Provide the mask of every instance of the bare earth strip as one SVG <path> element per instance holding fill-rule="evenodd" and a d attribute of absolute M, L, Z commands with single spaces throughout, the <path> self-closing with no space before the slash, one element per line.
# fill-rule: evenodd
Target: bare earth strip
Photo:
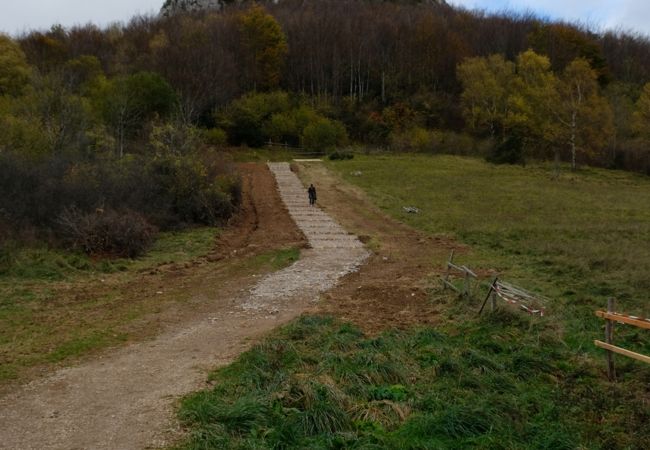
<path fill-rule="evenodd" d="M 0 449 L 137 449 L 163 447 L 175 433 L 177 425 L 173 418 L 173 406 L 178 398 L 201 387 L 210 368 L 228 363 L 249 345 L 251 339 L 300 314 L 324 291 L 333 287 L 341 277 L 356 270 L 369 255 L 363 245 L 318 208 L 306 205 L 306 191 L 287 164 L 271 164 L 282 198 L 294 220 L 307 237 L 312 248 L 303 252 L 300 260 L 290 267 L 265 277 L 248 293 L 230 302 L 231 308 L 219 308 L 207 317 L 160 336 L 153 341 L 135 344 L 77 367 L 60 370 L 51 376 L 28 384 L 0 400 Z"/>

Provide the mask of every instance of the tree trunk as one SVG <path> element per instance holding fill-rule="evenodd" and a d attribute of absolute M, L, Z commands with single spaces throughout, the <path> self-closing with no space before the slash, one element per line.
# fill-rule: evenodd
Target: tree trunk
<path fill-rule="evenodd" d="M 571 143 L 571 167 L 572 171 L 576 171 L 576 132 L 577 122 L 577 111 L 574 110 L 572 113 L 571 126 L 570 145 Z"/>

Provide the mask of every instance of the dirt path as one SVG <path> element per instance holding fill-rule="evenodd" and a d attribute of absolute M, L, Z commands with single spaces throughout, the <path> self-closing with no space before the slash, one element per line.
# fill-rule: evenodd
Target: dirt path
<path fill-rule="evenodd" d="M 305 234 L 312 248 L 304 251 L 301 260 L 288 268 L 265 277 L 248 292 L 227 299 L 219 298 L 217 293 L 205 292 L 199 295 L 214 297 L 215 309 L 203 307 L 201 316 L 183 324 L 177 324 L 153 340 L 134 344 L 79 366 L 60 370 L 47 378 L 35 381 L 0 399 L 0 449 L 127 449 L 152 448 L 166 445 L 177 433 L 173 412 L 174 403 L 180 396 L 203 387 L 208 369 L 227 363 L 251 344 L 250 340 L 289 320 L 304 311 L 321 292 L 334 286 L 339 278 L 357 269 L 367 255 L 360 242 L 348 234 L 327 215 L 318 209 L 304 205 L 306 195 L 304 189 L 287 164 L 274 164 L 269 166 L 275 174 L 282 197 L 295 221 Z M 248 239 L 243 252 L 255 247 L 254 240 Z M 235 240 L 231 252 L 238 251 L 242 243 Z M 255 229 L 261 225 L 255 221 L 251 226 Z M 224 259 L 227 254 L 213 256 Z M 268 240 L 275 236 L 264 236 Z"/>

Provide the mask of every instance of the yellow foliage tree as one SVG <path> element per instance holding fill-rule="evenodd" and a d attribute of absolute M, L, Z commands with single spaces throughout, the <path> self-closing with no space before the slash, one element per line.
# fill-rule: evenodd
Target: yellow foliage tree
<path fill-rule="evenodd" d="M 635 106 L 635 111 L 633 117 L 633 127 L 635 132 L 643 138 L 650 139 L 650 83 L 646 83 L 642 92 Z"/>
<path fill-rule="evenodd" d="M 510 113 L 510 95 L 515 77 L 515 65 L 500 55 L 493 55 L 487 58 L 477 57 L 466 59 L 458 68 L 458 76 L 464 88 L 461 98 L 464 116 L 471 128 L 475 130 L 487 129 L 493 137 L 498 133 L 506 134 L 507 120 Z"/>
<path fill-rule="evenodd" d="M 254 89 L 267 90 L 272 90 L 278 87 L 280 82 L 283 68 L 288 49 L 286 37 L 279 23 L 260 6 L 256 5 L 240 16 L 240 26 L 244 44 L 249 62 L 249 73 Z"/>
<path fill-rule="evenodd" d="M 20 95 L 23 91 L 24 87 L 28 84 L 31 72 L 30 66 L 28 65 L 25 54 L 21 49 L 18 44 L 8 37 L 0 34 L 0 95 Z"/>

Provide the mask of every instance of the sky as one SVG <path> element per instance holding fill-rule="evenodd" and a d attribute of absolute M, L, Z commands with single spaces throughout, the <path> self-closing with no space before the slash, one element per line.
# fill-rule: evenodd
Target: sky
<path fill-rule="evenodd" d="M 532 11 L 543 17 L 554 19 L 561 19 L 583 23 L 597 31 L 607 29 L 621 29 L 625 31 L 638 32 L 650 36 L 650 0 L 644 0 L 448 0 L 448 3 L 465 7 L 469 9 L 481 9 L 489 11 L 501 11 L 505 9 L 517 11 Z"/>
<path fill-rule="evenodd" d="M 14 35 L 32 29 L 49 29 L 52 25 L 57 23 L 67 26 L 92 22 L 99 25 L 104 25 L 117 21 L 128 21 L 133 15 L 158 12 L 164 0 L 0 0 L 0 31 Z M 460 5 L 470 9 L 476 8 L 491 11 L 498 11 L 506 9 L 517 11 L 529 10 L 549 18 L 583 22 L 596 29 L 620 29 L 643 33 L 650 36 L 650 0 L 448 0 L 450 4 Z"/>
<path fill-rule="evenodd" d="M 100 25 L 105 25 L 118 21 L 126 22 L 136 14 L 157 13 L 160 9 L 165 0 L 0 0 L 0 32 L 15 35 L 31 29 L 48 29 L 54 24 L 61 24 L 67 27 L 69 26 L 91 22 Z"/>

